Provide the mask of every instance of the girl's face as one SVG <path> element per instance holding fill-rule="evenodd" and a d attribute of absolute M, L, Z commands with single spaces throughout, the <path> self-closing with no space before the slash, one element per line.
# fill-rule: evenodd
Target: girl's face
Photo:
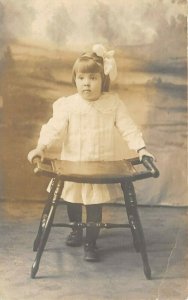
<path fill-rule="evenodd" d="M 102 89 L 102 78 L 100 73 L 82 73 L 78 72 L 76 75 L 75 81 L 78 93 L 86 100 L 89 101 L 94 101 L 98 99 L 100 97 Z"/>

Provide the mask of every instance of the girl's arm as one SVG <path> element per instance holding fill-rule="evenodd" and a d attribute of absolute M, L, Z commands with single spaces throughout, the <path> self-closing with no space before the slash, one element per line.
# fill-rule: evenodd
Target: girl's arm
<path fill-rule="evenodd" d="M 144 140 L 143 140 L 141 131 L 138 128 L 130 116 L 123 102 L 121 101 L 120 100 L 116 113 L 116 118 L 115 125 L 119 131 L 122 137 L 128 144 L 129 148 L 138 152 L 140 160 L 142 160 L 143 155 L 149 156 L 155 159 L 153 155 L 149 153 L 146 149 L 146 146 Z"/>
<path fill-rule="evenodd" d="M 28 159 L 31 163 L 35 156 L 40 156 L 42 160 L 43 159 L 45 151 L 57 138 L 61 136 L 63 142 L 68 126 L 68 114 L 66 106 L 65 107 L 63 99 L 62 98 L 58 100 L 53 104 L 53 115 L 51 119 L 44 125 L 42 126 L 37 146 L 34 150 L 30 151 L 28 155 Z"/>
<path fill-rule="evenodd" d="M 64 139 L 68 126 L 68 118 L 67 103 L 66 98 L 59 98 L 53 105 L 53 115 L 51 119 L 45 124 L 42 126 L 38 142 L 38 146 L 46 146 L 47 149 L 57 138 L 61 136 L 62 140 Z"/>

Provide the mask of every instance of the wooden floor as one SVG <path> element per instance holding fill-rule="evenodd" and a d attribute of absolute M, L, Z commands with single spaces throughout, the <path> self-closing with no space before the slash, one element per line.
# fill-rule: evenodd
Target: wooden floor
<path fill-rule="evenodd" d="M 83 261 L 83 247 L 73 248 L 65 246 L 65 239 L 69 232 L 69 228 L 53 228 L 41 260 L 40 267 L 36 279 L 30 279 L 30 269 L 35 257 L 32 246 L 38 226 L 43 202 L 27 202 L 1 201 L 0 206 L 0 233 L 1 237 L 0 248 L 0 300 L 7 300 L 57 300 L 165 300 L 186 300 L 188 296 L 188 255 L 188 238 L 187 234 L 188 222 L 187 214 L 188 209 L 182 208 L 158 207 L 139 207 L 139 212 L 144 230 L 150 264 L 152 271 L 152 280 L 147 280 L 144 276 L 140 254 L 135 252 L 133 247 L 130 229 L 102 229 L 98 241 L 98 245 L 101 261 L 93 264 Z M 122 222 L 127 221 L 124 206 L 105 206 L 103 212 L 103 222 Z M 57 208 L 56 221 L 67 221 L 65 205 L 61 204 Z"/>

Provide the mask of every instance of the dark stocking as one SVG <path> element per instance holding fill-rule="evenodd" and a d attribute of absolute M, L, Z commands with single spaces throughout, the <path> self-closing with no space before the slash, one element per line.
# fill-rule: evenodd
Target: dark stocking
<path fill-rule="evenodd" d="M 92 222 L 100 223 L 102 220 L 102 205 L 100 204 L 96 204 L 94 205 L 87 205 L 86 208 L 87 217 L 86 221 L 87 223 Z M 87 227 L 86 230 L 86 243 L 95 242 L 99 234 L 100 230 L 100 228 L 96 227 Z"/>
<path fill-rule="evenodd" d="M 82 205 L 80 204 L 71 203 L 67 203 L 67 211 L 70 222 L 82 222 Z"/>

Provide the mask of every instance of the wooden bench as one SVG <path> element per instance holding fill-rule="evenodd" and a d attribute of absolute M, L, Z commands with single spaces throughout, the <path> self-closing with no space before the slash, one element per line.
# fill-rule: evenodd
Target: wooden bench
<path fill-rule="evenodd" d="M 138 157 L 126 160 L 116 161 L 104 161 L 80 162 L 66 161 L 54 159 L 45 159 L 42 163 L 39 158 L 34 159 L 35 166 L 34 171 L 37 174 L 52 177 L 52 181 L 51 190 L 43 211 L 37 235 L 32 249 L 37 252 L 36 257 L 31 270 L 31 278 L 35 278 L 39 268 L 40 260 L 50 233 L 51 227 L 56 227 L 85 228 L 91 226 L 97 226 L 101 228 L 130 228 L 132 233 L 134 246 L 135 250 L 141 254 L 145 275 L 147 279 L 151 279 L 151 271 L 148 260 L 144 235 L 137 208 L 136 196 L 133 184 L 134 181 L 140 180 L 152 177 L 156 178 L 159 176 L 159 172 L 151 158 L 144 156 L 141 163 Z M 128 218 L 128 224 L 98 223 L 53 223 L 53 222 L 58 201 L 61 197 L 62 192 L 65 181 L 69 181 L 81 183 L 104 184 L 120 183 L 124 196 L 125 205 Z M 137 166 L 142 167 L 142 170 L 137 171 Z"/>

